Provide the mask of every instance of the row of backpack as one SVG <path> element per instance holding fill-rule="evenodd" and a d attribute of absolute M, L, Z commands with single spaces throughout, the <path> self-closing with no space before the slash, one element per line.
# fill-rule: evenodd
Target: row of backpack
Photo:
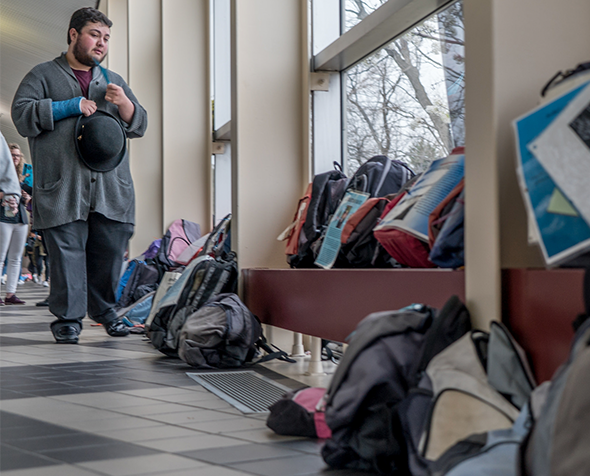
<path fill-rule="evenodd" d="M 201 238 L 198 224 L 184 220 L 176 220 L 169 228 L 158 246 L 152 246 L 139 258 L 130 260 L 120 280 L 118 292 L 120 316 L 131 324 L 138 322 L 140 313 L 144 331 L 151 344 L 159 351 L 168 356 L 180 358 L 191 366 L 204 369 L 240 367 L 275 359 L 291 362 L 286 353 L 266 342 L 260 321 L 242 302 L 237 294 L 238 270 L 236 254 L 231 251 L 231 215 L 226 215 L 209 234 Z"/>
<path fill-rule="evenodd" d="M 334 162 L 334 170 L 316 175 L 298 204 L 292 223 L 277 239 L 286 241 L 287 262 L 293 268 L 331 267 L 340 268 L 397 267 L 430 268 L 435 267 L 458 268 L 464 265 L 463 236 L 463 223 L 464 211 L 463 148 L 457 148 L 446 158 L 435 161 L 423 173 L 416 175 L 406 163 L 381 156 L 376 156 L 364 162 L 350 178 L 345 175 L 338 164 Z M 389 220 L 393 217 L 404 215 L 403 209 L 416 205 L 426 211 L 427 227 L 422 233 L 414 234 L 400 226 L 404 219 Z M 334 226 L 341 227 L 337 255 L 331 264 L 326 266 L 318 259 L 332 223 L 345 215 L 346 219 Z M 342 205 L 350 192 L 360 193 L 365 201 L 352 214 L 342 213 Z M 448 166 L 444 162 L 453 157 L 460 158 L 460 167 L 448 174 L 440 173 Z M 426 189 L 425 197 L 417 196 Z"/>
<path fill-rule="evenodd" d="M 308 387 L 287 394 L 270 408 L 266 425 L 278 434 L 323 438 L 322 458 L 330 467 L 392 475 L 433 476 L 582 476 L 590 473 L 590 379 L 590 319 L 581 322 L 574 338 L 570 358 L 556 373 L 552 381 L 537 387 L 523 350 L 502 323 L 493 322 L 489 332 L 472 329 L 468 311 L 455 295 L 439 310 L 423 305 L 413 305 L 403 309 L 371 314 L 361 321 L 349 339 L 349 344 L 327 389 Z M 590 285 L 590 278 L 587 273 L 586 286 Z"/>
<path fill-rule="evenodd" d="M 128 316 L 133 317 L 132 321 L 126 321 L 130 324 L 135 323 L 143 324 L 147 316 L 155 294 L 163 277 L 165 272 L 176 270 L 187 264 L 182 258 L 182 253 L 193 244 L 207 239 L 208 235 L 202 238 L 199 224 L 183 219 L 176 219 L 168 228 L 162 238 L 153 241 L 146 250 L 139 256 L 124 262 L 116 293 L 116 304 L 115 308 L 119 317 Z"/>

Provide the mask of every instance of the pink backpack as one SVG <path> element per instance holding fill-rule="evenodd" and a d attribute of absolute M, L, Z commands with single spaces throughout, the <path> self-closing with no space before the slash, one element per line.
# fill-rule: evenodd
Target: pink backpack
<path fill-rule="evenodd" d="M 326 439 L 331 437 L 331 431 L 325 421 L 324 406 L 324 395 L 327 389 L 316 387 L 308 387 L 295 391 L 289 392 L 281 399 L 269 407 L 270 413 L 267 419 L 267 426 L 279 435 L 300 436 L 314 438 Z"/>
<path fill-rule="evenodd" d="M 162 239 L 161 244 L 155 259 L 168 269 L 178 267 L 180 264 L 176 261 L 182 252 L 195 241 L 201 237 L 200 225 L 190 221 L 182 219 L 176 219 L 169 227 Z"/>

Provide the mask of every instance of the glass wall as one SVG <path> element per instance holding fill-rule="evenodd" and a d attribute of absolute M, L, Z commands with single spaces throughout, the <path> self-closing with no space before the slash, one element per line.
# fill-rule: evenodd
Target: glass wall
<path fill-rule="evenodd" d="M 345 147 L 348 173 L 354 172 L 360 164 L 375 155 L 383 155 L 406 162 L 417 172 L 421 172 L 433 160 L 449 154 L 453 148 L 464 145 L 464 36 L 462 2 L 457 2 L 439 13 L 432 16 L 346 71 L 343 78 L 346 90 L 346 139 Z M 376 0 L 346 0 L 346 25 L 358 23 L 383 2 Z"/>
<path fill-rule="evenodd" d="M 212 157 L 213 223 L 216 224 L 231 211 L 231 145 L 229 141 L 231 133 L 231 11 L 230 0 L 210 0 L 211 62 L 211 92 L 212 140 L 219 143 Z"/>
<path fill-rule="evenodd" d="M 388 0 L 342 0 L 343 14 L 342 12 L 343 22 L 343 33 L 359 23 L 371 13 Z"/>

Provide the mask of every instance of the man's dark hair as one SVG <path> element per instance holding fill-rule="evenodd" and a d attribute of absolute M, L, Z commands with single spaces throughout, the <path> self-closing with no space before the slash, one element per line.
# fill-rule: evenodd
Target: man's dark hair
<path fill-rule="evenodd" d="M 71 28 L 75 28 L 78 33 L 80 33 L 83 27 L 88 23 L 101 23 L 110 28 L 112 25 L 112 21 L 102 12 L 96 9 L 89 7 L 84 7 L 74 12 L 71 17 L 67 35 L 67 40 L 68 46 L 71 42 L 70 32 Z"/>

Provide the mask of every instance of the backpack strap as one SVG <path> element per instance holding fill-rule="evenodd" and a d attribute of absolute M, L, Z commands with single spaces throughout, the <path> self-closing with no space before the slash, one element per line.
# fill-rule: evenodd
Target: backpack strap
<path fill-rule="evenodd" d="M 264 336 L 261 336 L 255 344 L 256 347 L 265 351 L 267 354 L 254 362 L 250 362 L 245 365 L 253 365 L 269 361 L 275 359 L 290 363 L 296 363 L 296 360 L 289 358 L 287 353 L 279 348 L 273 344 L 269 344 Z"/>
<path fill-rule="evenodd" d="M 383 156 L 385 160 L 382 160 L 384 167 L 384 168 L 381 175 L 380 180 L 375 189 L 375 195 L 380 197 L 379 193 L 391 168 L 392 163 L 390 159 L 387 157 Z"/>

